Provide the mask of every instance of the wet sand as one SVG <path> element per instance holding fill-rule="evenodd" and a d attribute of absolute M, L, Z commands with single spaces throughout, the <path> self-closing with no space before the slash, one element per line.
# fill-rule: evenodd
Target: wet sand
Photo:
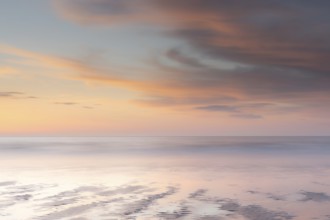
<path fill-rule="evenodd" d="M 45 140 L 41 141 L 31 140 L 18 142 L 13 140 L 2 140 L 1 145 L 2 150 L 0 180 L 0 219 L 13 220 L 37 219 L 46 220 L 66 219 L 71 220 L 150 219 L 198 219 L 202 220 L 221 219 L 248 220 L 285 220 L 289 219 L 308 220 L 315 219 L 330 220 L 330 167 L 327 138 L 322 142 L 300 140 L 271 140 L 267 142 L 258 140 L 243 140 L 227 148 L 229 140 L 207 141 L 203 140 L 198 142 L 186 138 L 173 141 L 140 140 L 139 146 L 136 151 L 119 144 L 117 140 L 88 141 L 74 140 Z M 115 148 L 115 150 L 97 153 L 102 147 Z M 48 151 L 30 150 L 25 148 L 42 149 L 43 145 L 48 147 Z M 148 150 L 158 143 L 163 146 L 155 150 Z M 259 148 L 242 146 L 242 143 L 248 143 Z M 14 143 L 18 150 L 7 151 Z M 274 144 L 283 145 L 283 143 L 292 143 L 282 148 Z M 44 143 L 51 143 L 52 148 L 49 152 L 49 146 Z M 315 147 L 308 146 L 315 142 Z M 147 149 L 141 146 L 150 145 Z M 119 145 L 122 149 L 118 150 Z"/>

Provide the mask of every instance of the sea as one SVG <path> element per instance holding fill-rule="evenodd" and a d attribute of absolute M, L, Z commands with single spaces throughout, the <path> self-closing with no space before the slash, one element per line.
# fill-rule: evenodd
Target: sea
<path fill-rule="evenodd" d="M 185 219 L 195 220 L 330 220 L 330 137 L 186 137 L 0 137 L 0 220 L 159 220 Z"/>

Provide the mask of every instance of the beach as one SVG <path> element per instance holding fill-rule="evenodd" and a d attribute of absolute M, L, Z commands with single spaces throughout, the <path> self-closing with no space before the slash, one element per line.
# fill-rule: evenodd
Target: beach
<path fill-rule="evenodd" d="M 285 220 L 290 219 L 307 220 L 314 219 L 325 220 L 330 219 L 330 161 L 328 160 L 330 152 L 330 138 L 322 137 L 307 138 L 287 137 L 143 137 L 123 138 L 119 137 L 107 138 L 2 138 L 0 142 L 1 156 L 0 189 L 0 218 L 8 220 L 52 220 L 61 219 L 76 220 L 145 219 L 190 219 Z"/>

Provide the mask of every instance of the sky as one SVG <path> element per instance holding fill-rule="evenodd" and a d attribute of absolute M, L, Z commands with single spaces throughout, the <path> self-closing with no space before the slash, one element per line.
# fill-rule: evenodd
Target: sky
<path fill-rule="evenodd" d="M 330 5 L 329 1 L 313 0 L 248 0 L 88 0 L 2 0 L 0 10 L 0 136 L 157 136 L 206 135 L 233 136 L 330 135 Z"/>

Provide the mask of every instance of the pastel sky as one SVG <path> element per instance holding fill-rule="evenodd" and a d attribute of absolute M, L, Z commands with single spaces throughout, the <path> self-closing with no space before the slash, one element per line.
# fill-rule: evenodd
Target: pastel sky
<path fill-rule="evenodd" d="M 76 135 L 224 135 L 330 135 L 330 1 L 310 0 L 135 0 L 1 0 L 0 7 L 0 136 L 15 135 L 63 135 L 67 136 Z"/>

